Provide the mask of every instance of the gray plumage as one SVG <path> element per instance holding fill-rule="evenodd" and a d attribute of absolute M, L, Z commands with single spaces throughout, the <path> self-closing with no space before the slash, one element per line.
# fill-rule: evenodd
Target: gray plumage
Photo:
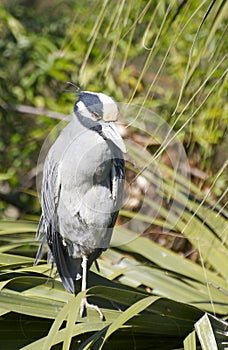
<path fill-rule="evenodd" d="M 45 161 L 41 194 L 42 213 L 37 231 L 37 239 L 42 239 L 35 262 L 36 265 L 42 256 L 45 243 L 47 243 L 49 248 L 48 258 L 49 262 L 53 261 L 56 265 L 58 272 L 66 290 L 75 293 L 75 281 L 82 278 L 82 259 L 84 255 L 88 259 L 87 268 L 92 264 L 109 245 L 112 233 L 122 201 L 125 168 L 123 154 L 126 150 L 123 142 L 114 124 L 119 112 L 117 104 L 107 95 L 87 92 L 80 92 L 74 107 L 74 114 L 70 123 L 66 126 L 50 149 Z"/>

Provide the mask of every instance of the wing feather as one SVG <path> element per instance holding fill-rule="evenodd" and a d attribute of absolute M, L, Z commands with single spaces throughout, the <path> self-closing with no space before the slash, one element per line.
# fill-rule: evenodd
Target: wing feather
<path fill-rule="evenodd" d="M 54 161 L 51 157 L 52 153 L 50 152 L 45 161 L 43 173 L 43 177 L 41 195 L 42 214 L 40 220 L 37 230 L 36 235 L 36 239 L 41 241 L 41 243 L 37 253 L 35 261 L 35 266 L 42 257 L 44 252 L 45 244 L 48 243 L 50 251 L 48 255 L 49 259 L 47 260 L 50 262 L 52 255 L 53 257 L 52 244 L 54 234 L 57 230 L 56 209 L 58 202 L 58 196 L 55 194 L 59 192 L 61 188 L 61 184 L 57 182 L 58 176 L 58 162 Z"/>

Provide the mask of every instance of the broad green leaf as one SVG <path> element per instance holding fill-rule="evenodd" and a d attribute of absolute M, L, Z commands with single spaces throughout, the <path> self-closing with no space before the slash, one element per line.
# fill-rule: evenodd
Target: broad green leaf
<path fill-rule="evenodd" d="M 24 264 L 27 265 L 32 264 L 34 263 L 34 259 L 28 257 L 22 256 L 13 255 L 13 254 L 0 253 L 0 264 L 4 265 L 1 268 L 1 269 L 13 267 L 20 266 Z"/>
<path fill-rule="evenodd" d="M 152 262 L 156 263 L 157 265 L 166 270 L 175 272 L 181 275 L 184 273 L 185 276 L 200 282 L 209 282 L 221 287 L 225 290 L 227 289 L 227 284 L 222 278 L 218 277 L 216 273 L 214 273 L 209 270 L 206 271 L 207 281 L 205 281 L 205 273 L 202 267 L 194 263 L 188 259 L 184 258 L 173 252 L 144 237 L 137 235 L 129 230 L 118 227 L 116 227 L 112 238 L 111 245 L 122 249 L 129 252 L 134 252 L 143 256 Z"/>
<path fill-rule="evenodd" d="M 37 225 L 38 224 L 27 221 L 22 221 L 22 220 L 14 222 L 15 221 L 5 221 L 1 220 L 0 225 L 0 235 L 11 234 L 19 233 L 32 232 L 36 232 L 37 226 Z"/>
<path fill-rule="evenodd" d="M 209 314 L 206 314 L 198 320 L 195 325 L 195 329 L 201 345 L 202 349 L 202 350 L 219 349 L 225 349 L 228 345 L 228 340 L 227 331 L 228 323 L 214 316 Z"/>
<path fill-rule="evenodd" d="M 214 231 L 217 237 L 221 240 L 222 244 L 226 244 L 227 247 L 228 245 L 228 224 L 227 220 L 223 215 L 209 207 L 205 205 L 197 204 L 193 201 L 189 201 L 189 206 L 191 210 L 195 212 L 199 215 L 201 219 L 204 224 L 210 227 L 211 231 Z"/>
<path fill-rule="evenodd" d="M 145 309 L 150 305 L 158 299 L 154 297 L 147 297 L 135 303 L 122 313 L 120 315 L 107 329 L 107 331 L 104 338 L 103 337 L 103 342 L 101 348 L 102 348 L 105 342 L 110 336 L 113 333 L 126 323 L 127 321 Z M 89 343 L 89 345 L 84 349 L 89 349 L 90 345 Z"/>
<path fill-rule="evenodd" d="M 15 312 L 28 315 L 53 319 L 56 317 L 63 304 L 63 303 L 57 301 L 36 297 L 27 296 L 22 293 L 13 291 L 5 288 L 0 294 L 0 308 L 4 310 L 9 313 L 10 312 Z"/>
<path fill-rule="evenodd" d="M 85 294 L 81 293 L 76 296 L 76 298 L 72 298 L 62 309 L 59 313 L 54 322 L 51 328 L 43 346 L 42 349 L 45 350 L 51 349 L 53 342 L 54 339 L 64 320 L 68 318 L 68 316 L 70 312 L 72 316 L 72 307 L 75 312 L 74 317 L 75 315 L 75 321 L 74 319 L 75 322 L 78 316 L 80 307 L 80 302 Z M 69 337 L 72 333 L 72 320 L 71 318 L 71 323 L 67 322 L 66 330 Z M 70 343 L 65 343 L 65 345 L 64 350 L 70 347 Z M 67 342 L 71 339 L 66 339 Z"/>
<path fill-rule="evenodd" d="M 186 224 L 181 224 L 181 229 L 184 235 L 188 237 L 189 241 L 199 250 L 203 257 L 206 263 L 207 260 L 225 279 L 228 274 L 228 265 L 226 264 L 228 257 L 228 250 L 222 241 L 216 237 L 211 230 L 210 230 L 199 220 L 198 220 L 196 216 L 192 216 L 192 214 L 186 212 L 182 214 L 186 221 Z"/>
<path fill-rule="evenodd" d="M 196 347 L 196 332 L 194 331 L 190 333 L 184 340 L 184 350 L 194 350 L 198 349 Z"/>
<path fill-rule="evenodd" d="M 96 322 L 91 322 L 87 323 L 75 324 L 73 328 L 73 335 L 76 336 L 80 334 L 88 333 L 96 331 L 102 329 L 104 325 Z M 39 350 L 43 348 L 47 339 L 48 338 L 44 337 L 22 348 L 21 350 Z M 55 345 L 60 343 L 64 341 L 64 339 L 68 339 L 66 337 L 65 327 L 64 329 L 58 330 L 55 336 L 52 340 L 52 345 Z"/>
<path fill-rule="evenodd" d="M 206 314 L 195 324 L 195 328 L 201 345 L 203 350 L 210 350 L 208 349 L 218 350 L 217 344 L 215 339 L 213 330 L 207 314 Z"/>

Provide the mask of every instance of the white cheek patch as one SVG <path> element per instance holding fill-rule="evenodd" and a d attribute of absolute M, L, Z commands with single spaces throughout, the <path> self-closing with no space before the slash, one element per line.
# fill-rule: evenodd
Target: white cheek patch
<path fill-rule="evenodd" d="M 82 101 L 79 101 L 77 104 L 78 109 L 79 113 L 86 117 L 91 118 L 91 114 L 85 105 Z"/>

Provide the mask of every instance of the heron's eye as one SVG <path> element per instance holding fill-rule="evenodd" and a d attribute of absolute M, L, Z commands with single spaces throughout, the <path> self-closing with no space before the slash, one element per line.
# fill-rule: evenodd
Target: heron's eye
<path fill-rule="evenodd" d="M 94 119 L 98 121 L 98 120 L 102 119 L 97 113 L 93 113 L 93 115 Z"/>

